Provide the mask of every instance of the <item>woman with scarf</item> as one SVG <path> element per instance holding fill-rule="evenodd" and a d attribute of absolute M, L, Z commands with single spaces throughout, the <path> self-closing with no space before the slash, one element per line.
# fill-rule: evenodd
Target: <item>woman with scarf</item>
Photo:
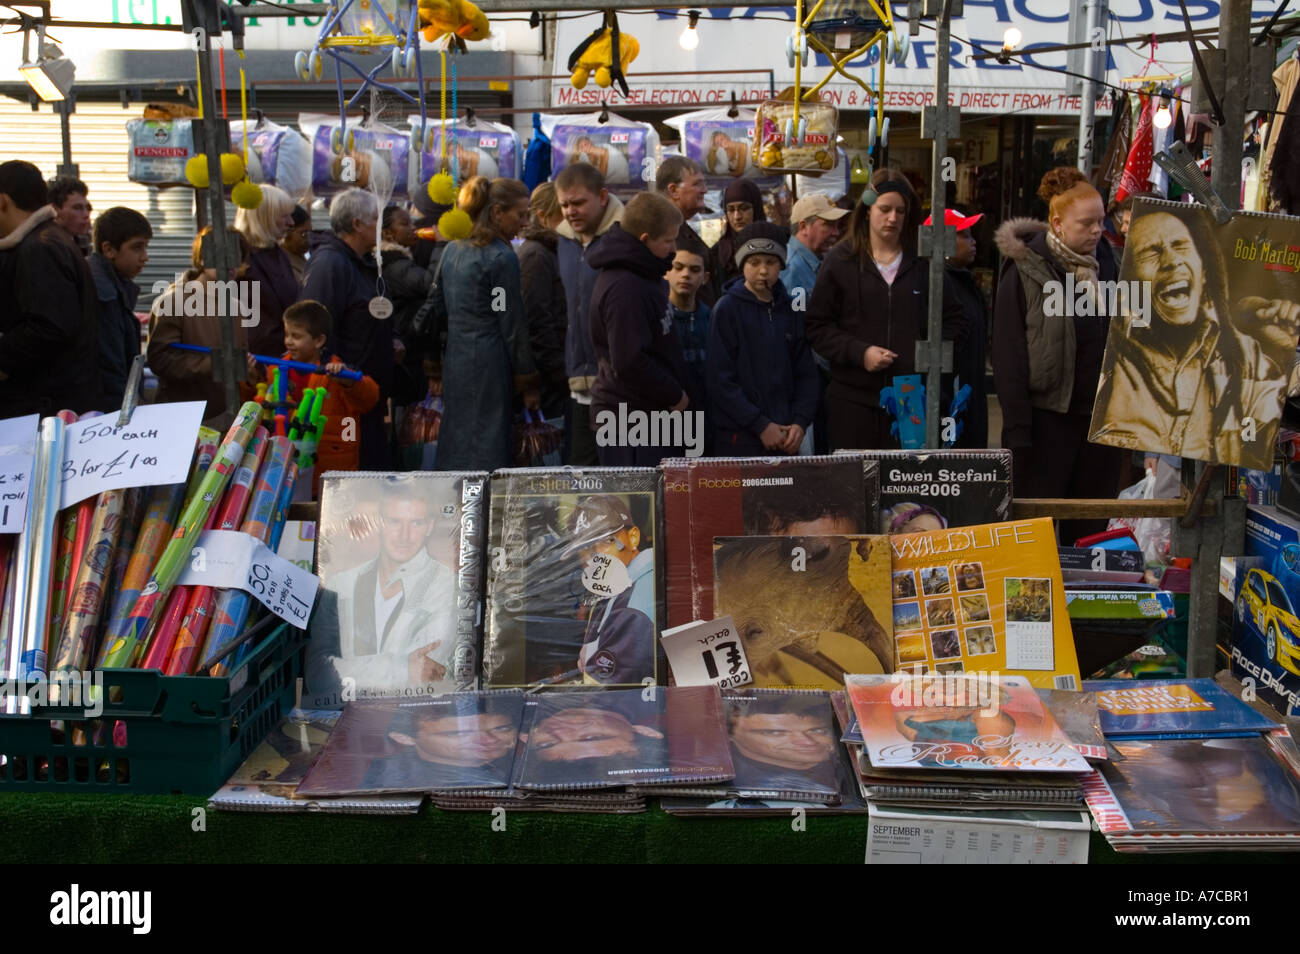
<path fill-rule="evenodd" d="M 1102 241 L 1105 211 L 1101 196 L 1076 168 L 1060 166 L 1044 175 L 1037 194 L 1049 207 L 1048 222 L 1022 218 L 1005 221 L 995 232 L 995 242 L 1004 259 L 994 310 L 992 362 L 1003 417 L 1002 446 L 1012 450 L 1016 497 L 1115 498 L 1123 455 L 1118 449 L 1090 443 L 1087 438 L 1106 345 L 1110 316 L 1104 314 L 1107 296 L 1098 294 L 1097 281 L 1116 281 L 1119 270 L 1108 243 Z M 1060 536 L 1066 542 L 1105 525 L 1063 521 Z M 1046 315 L 1045 303 L 1055 290 L 1057 299 L 1070 298 L 1067 316 Z M 1079 295 L 1092 295 L 1095 307 L 1078 309 L 1088 314 L 1070 316 Z M 1067 276 L 1072 276 L 1076 294 L 1066 296 Z"/>
<path fill-rule="evenodd" d="M 738 239 L 740 232 L 753 222 L 767 222 L 761 192 L 753 180 L 739 179 L 728 186 L 724 193 L 725 229 L 715 248 L 723 273 L 718 283 L 720 287 L 741 274 L 740 269 L 734 261 L 735 254 L 742 244 Z M 788 242 L 789 230 L 783 228 L 783 245 Z"/>

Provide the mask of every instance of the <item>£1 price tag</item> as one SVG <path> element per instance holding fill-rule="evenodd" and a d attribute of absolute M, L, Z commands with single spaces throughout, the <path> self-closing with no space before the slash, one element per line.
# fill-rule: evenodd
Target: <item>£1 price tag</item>
<path fill-rule="evenodd" d="M 280 618 L 296 627 L 305 628 L 319 588 L 319 579 L 310 571 L 275 553 L 251 535 L 239 531 L 207 530 L 199 536 L 192 561 L 183 571 L 177 583 L 181 584 L 244 589 Z"/>
<path fill-rule="evenodd" d="M 730 616 L 723 616 L 710 621 L 697 621 L 662 631 L 661 640 L 676 683 L 680 686 L 717 685 L 723 690 L 748 685 L 753 681 L 751 670 L 733 620 Z"/>
<path fill-rule="evenodd" d="M 278 617 L 299 629 L 306 629 L 311 610 L 319 587 L 319 579 L 313 574 L 270 551 L 265 545 L 260 545 L 249 567 L 245 589 Z"/>

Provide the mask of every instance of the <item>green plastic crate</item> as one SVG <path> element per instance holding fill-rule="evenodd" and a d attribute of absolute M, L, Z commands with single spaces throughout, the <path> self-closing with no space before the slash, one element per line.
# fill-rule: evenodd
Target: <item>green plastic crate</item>
<path fill-rule="evenodd" d="M 167 793 L 209 795 L 220 787 L 294 704 L 296 681 L 302 673 L 306 633 L 281 622 L 259 641 L 247 660 L 225 677 L 165 676 L 154 670 L 104 670 L 104 712 L 95 719 L 85 719 L 84 710 L 44 706 L 31 715 L 0 715 L 0 791 L 36 791 L 70 793 Z M 125 727 L 125 738 L 113 730 L 115 722 Z"/>

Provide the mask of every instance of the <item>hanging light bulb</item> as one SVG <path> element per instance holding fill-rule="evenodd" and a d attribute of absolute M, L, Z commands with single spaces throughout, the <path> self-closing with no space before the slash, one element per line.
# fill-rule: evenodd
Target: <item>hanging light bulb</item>
<path fill-rule="evenodd" d="M 1013 26 L 1007 29 L 1004 33 L 1004 40 L 1002 48 L 995 57 L 998 62 L 1003 65 L 1008 65 L 1010 62 L 1010 55 L 1015 48 L 1022 42 L 1023 36 L 1020 30 Z"/>
<path fill-rule="evenodd" d="M 699 36 L 696 28 L 700 14 L 699 10 L 691 10 L 688 14 L 689 20 L 688 25 L 679 37 L 679 43 L 682 49 L 688 51 L 693 51 L 697 49 L 699 44 Z"/>
<path fill-rule="evenodd" d="M 1169 127 L 1172 121 L 1172 113 L 1170 103 L 1170 97 L 1167 91 L 1162 91 L 1160 103 L 1155 112 L 1152 120 L 1155 127 L 1161 129 L 1165 129 Z"/>

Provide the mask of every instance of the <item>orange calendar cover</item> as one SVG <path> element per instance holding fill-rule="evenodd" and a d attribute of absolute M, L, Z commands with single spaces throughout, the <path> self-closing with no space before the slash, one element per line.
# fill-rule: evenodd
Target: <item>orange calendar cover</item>
<path fill-rule="evenodd" d="M 865 751 L 873 770 L 934 769 L 1011 772 L 1091 772 L 1089 767 L 1024 678 L 981 675 L 910 675 L 899 672 L 892 675 L 849 675 L 845 687 L 861 727 Z"/>
<path fill-rule="evenodd" d="M 1036 688 L 1078 690 L 1081 681 L 1051 518 L 1040 518 L 891 536 L 893 632 L 898 670 L 927 673 L 996 672 L 1024 677 Z"/>

